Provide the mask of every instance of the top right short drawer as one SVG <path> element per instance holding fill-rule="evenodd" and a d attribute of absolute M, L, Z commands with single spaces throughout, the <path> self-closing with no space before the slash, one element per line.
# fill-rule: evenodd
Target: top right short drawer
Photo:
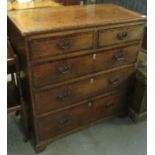
<path fill-rule="evenodd" d="M 138 41 L 142 39 L 144 30 L 144 25 L 136 25 L 132 26 L 127 26 L 123 27 L 115 28 L 100 30 L 99 33 L 99 38 L 98 47 L 101 48 L 99 47 L 104 47 L 113 45 L 126 43 L 132 41 Z"/>

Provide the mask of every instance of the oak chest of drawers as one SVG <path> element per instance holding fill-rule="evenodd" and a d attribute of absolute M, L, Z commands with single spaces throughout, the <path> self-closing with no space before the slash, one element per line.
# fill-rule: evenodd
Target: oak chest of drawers
<path fill-rule="evenodd" d="M 24 97 L 23 110 L 24 116 L 24 120 L 27 124 L 28 131 L 31 135 L 34 142 L 36 151 L 42 151 L 48 143 L 58 138 L 95 122 L 111 116 L 125 112 L 127 108 L 130 95 L 130 90 L 132 86 L 132 80 L 135 74 L 135 65 L 143 36 L 145 24 L 145 17 L 139 14 L 111 4 L 99 5 L 78 6 L 64 7 L 60 9 L 43 8 L 31 10 L 8 12 L 8 30 L 12 45 L 18 54 L 20 58 L 21 69 L 20 74 Z"/>

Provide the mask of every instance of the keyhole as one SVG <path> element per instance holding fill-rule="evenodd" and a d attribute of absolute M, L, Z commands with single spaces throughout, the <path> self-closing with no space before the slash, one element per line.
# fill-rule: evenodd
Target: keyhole
<path fill-rule="evenodd" d="M 92 102 L 89 102 L 88 105 L 88 107 L 91 107 L 92 106 Z"/>
<path fill-rule="evenodd" d="M 96 60 L 96 54 L 93 54 L 93 60 Z"/>
<path fill-rule="evenodd" d="M 94 78 L 91 78 L 90 80 L 90 84 L 93 84 L 94 82 Z"/>

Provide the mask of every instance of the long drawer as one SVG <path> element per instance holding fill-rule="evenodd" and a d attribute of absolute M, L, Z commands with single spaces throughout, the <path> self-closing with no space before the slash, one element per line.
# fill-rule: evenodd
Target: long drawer
<path fill-rule="evenodd" d="M 122 44 L 126 42 L 133 41 L 137 41 L 141 39 L 143 34 L 144 29 L 144 25 L 134 25 L 136 26 L 131 26 L 116 28 L 105 30 L 100 30 L 99 33 L 99 39 L 98 46 L 100 47 L 109 46 L 117 44 Z"/>
<path fill-rule="evenodd" d="M 46 38 L 37 39 L 30 41 L 30 53 L 31 59 L 38 59 L 46 57 L 59 55 L 63 54 L 77 51 L 81 50 L 92 49 L 94 45 L 94 33 L 92 32 L 84 32 L 82 33 L 76 33 L 59 36 L 55 36 Z"/>
<path fill-rule="evenodd" d="M 53 110 L 64 107 L 65 106 L 71 105 L 88 98 L 110 91 L 110 90 L 127 86 L 131 81 L 130 81 L 132 78 L 135 71 L 134 67 L 129 67 L 127 68 L 121 69 L 108 73 L 99 75 L 76 82 L 66 85 L 65 85 L 44 91 L 42 91 L 35 93 L 34 97 L 36 109 L 36 112 L 39 114 Z"/>
<path fill-rule="evenodd" d="M 124 93 L 118 93 L 116 94 L 104 97 L 98 97 L 98 99 L 94 99 L 84 103 L 78 106 L 59 112 L 51 114 L 47 116 L 40 118 L 38 121 L 39 134 L 40 140 L 46 140 L 50 138 L 53 138 L 66 133 L 72 130 L 88 124 L 96 120 L 102 119 L 105 117 L 111 116 L 118 113 L 125 111 L 125 107 L 127 107 L 127 102 L 124 101 L 126 97 Z"/>
<path fill-rule="evenodd" d="M 114 67 L 136 62 L 138 50 L 139 50 L 139 45 L 131 45 L 133 46 L 123 47 L 107 51 L 100 51 L 100 52 L 82 56 L 78 57 L 70 58 L 58 61 L 52 62 L 48 62 L 40 64 L 34 66 L 32 71 L 33 81 L 33 86 L 36 87 L 40 87 L 51 84 L 74 78 L 101 71 L 105 69 L 113 68 Z"/>

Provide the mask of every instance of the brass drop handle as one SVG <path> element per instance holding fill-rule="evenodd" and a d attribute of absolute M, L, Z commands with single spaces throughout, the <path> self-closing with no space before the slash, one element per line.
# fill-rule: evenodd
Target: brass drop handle
<path fill-rule="evenodd" d="M 68 90 L 62 93 L 62 94 L 57 96 L 57 99 L 60 101 L 64 101 L 70 97 L 71 93 L 72 92 Z"/>
<path fill-rule="evenodd" d="M 64 49 L 65 50 L 70 48 L 71 46 L 71 41 L 69 40 L 66 40 L 62 41 L 62 42 L 57 44 L 58 48 L 60 49 Z"/>
<path fill-rule="evenodd" d="M 104 106 L 108 109 L 113 107 L 114 105 L 113 101 L 112 103 L 109 103 Z"/>
<path fill-rule="evenodd" d="M 109 81 L 108 81 L 110 85 L 114 85 L 118 83 L 119 79 L 117 78 L 113 79 L 109 79 Z"/>
<path fill-rule="evenodd" d="M 124 53 L 122 51 L 118 52 L 115 56 L 114 54 L 113 59 L 115 61 L 119 61 L 124 60 Z"/>
<path fill-rule="evenodd" d="M 117 39 L 120 40 L 121 40 L 125 39 L 128 35 L 128 33 L 126 32 L 119 32 L 117 35 Z"/>
<path fill-rule="evenodd" d="M 62 74 L 66 74 L 66 73 L 70 72 L 71 66 L 67 64 L 63 65 L 58 67 L 58 72 Z"/>
<path fill-rule="evenodd" d="M 60 122 L 61 125 L 65 125 L 69 123 L 70 121 L 70 119 L 68 118 L 63 118 Z"/>

